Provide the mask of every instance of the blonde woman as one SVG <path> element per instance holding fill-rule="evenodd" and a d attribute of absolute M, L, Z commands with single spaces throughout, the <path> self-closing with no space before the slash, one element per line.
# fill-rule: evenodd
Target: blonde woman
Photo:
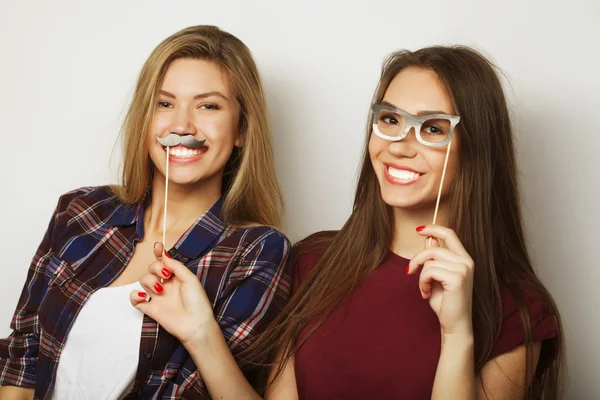
<path fill-rule="evenodd" d="M 275 228 L 280 222 L 281 200 L 275 174 L 264 96 L 259 73 L 248 48 L 234 36 L 213 26 L 195 26 L 176 33 L 159 44 L 143 66 L 124 126 L 124 162 L 120 186 L 84 187 L 61 196 L 42 243 L 34 257 L 11 326 L 13 334 L 0 342 L 0 393 L 2 399 L 37 398 L 41 399 L 198 398 L 218 394 L 220 382 L 208 371 L 219 371 L 207 354 L 202 365 L 196 365 L 188 352 L 197 327 L 184 318 L 169 320 L 169 309 L 153 320 L 152 306 L 161 306 L 160 293 L 181 292 L 182 302 L 199 300 L 184 297 L 193 284 L 212 310 L 203 321 L 213 328 L 208 338 L 231 359 L 246 347 L 285 304 L 291 286 L 287 262 L 290 241 Z M 157 271 L 169 280 L 148 282 L 147 273 L 163 263 L 165 257 L 196 279 L 180 285 L 175 272 L 163 266 Z M 167 149 L 170 157 L 165 252 L 162 244 Z M 196 145 L 165 147 L 157 141 L 166 138 L 179 143 L 191 140 Z M 130 297 L 139 305 L 131 308 Z"/>

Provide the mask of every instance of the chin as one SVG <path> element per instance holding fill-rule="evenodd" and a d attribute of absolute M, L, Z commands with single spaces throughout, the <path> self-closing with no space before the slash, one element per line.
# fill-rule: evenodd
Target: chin
<path fill-rule="evenodd" d="M 406 210 L 417 210 L 421 208 L 422 208 L 422 206 L 419 202 L 401 201 L 396 200 L 394 201 L 387 201 L 384 197 L 384 202 L 389 206 L 395 208 Z"/>
<path fill-rule="evenodd" d="M 389 192 L 387 193 L 382 193 L 382 198 L 385 203 L 389 206 L 405 210 L 421 210 L 425 208 L 429 208 L 435 205 L 435 197 L 432 202 L 429 198 L 425 198 L 422 196 L 414 195 L 406 196 L 399 196 Z"/>
<path fill-rule="evenodd" d="M 199 180 L 180 180 L 170 179 L 170 184 L 173 185 L 183 186 L 187 187 L 191 187 L 197 185 L 199 182 Z"/>
<path fill-rule="evenodd" d="M 197 186 L 203 186 L 215 184 L 217 182 L 221 182 L 222 178 L 222 174 L 216 173 L 216 174 L 211 171 L 201 171 L 203 172 L 196 171 L 196 174 L 172 174 L 169 178 L 171 183 L 173 184 L 192 187 Z"/>
<path fill-rule="evenodd" d="M 173 174 L 172 173 L 169 177 L 170 184 L 178 185 L 183 186 L 194 186 L 205 180 L 203 177 L 197 176 L 180 176 Z"/>

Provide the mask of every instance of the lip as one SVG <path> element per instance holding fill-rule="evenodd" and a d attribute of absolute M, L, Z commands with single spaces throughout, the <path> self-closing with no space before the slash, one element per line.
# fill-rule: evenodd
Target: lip
<path fill-rule="evenodd" d="M 387 171 L 387 167 L 391 167 L 395 169 L 404 170 L 420 174 L 421 175 L 423 175 L 423 173 L 407 166 L 403 166 L 391 163 L 383 163 Z"/>
<path fill-rule="evenodd" d="M 202 158 L 208 151 L 207 145 L 207 150 L 203 152 L 193 156 L 189 157 L 179 157 L 172 154 L 169 155 L 169 163 L 172 164 L 184 165 L 189 164 L 196 162 Z M 179 145 L 178 146 L 170 147 L 170 149 L 185 148 L 185 146 Z M 163 151 L 164 151 L 166 155 L 166 147 L 161 146 Z"/>
<path fill-rule="evenodd" d="M 411 168 L 402 166 L 396 166 L 398 165 L 384 163 L 384 177 L 390 184 L 402 186 L 407 186 L 413 184 L 417 182 L 421 179 L 424 174 Z M 419 174 L 417 178 L 409 180 L 402 180 L 392 176 L 389 174 L 388 169 L 389 167 L 396 168 L 394 169 L 404 170 L 412 172 Z"/>

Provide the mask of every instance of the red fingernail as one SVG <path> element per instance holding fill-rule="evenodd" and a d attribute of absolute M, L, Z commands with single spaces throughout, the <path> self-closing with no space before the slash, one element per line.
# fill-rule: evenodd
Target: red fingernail
<path fill-rule="evenodd" d="M 406 272 L 407 275 L 409 273 L 410 265 L 407 265 L 405 270 Z"/>
<path fill-rule="evenodd" d="M 171 275 L 171 273 L 167 268 L 163 268 L 161 271 L 162 275 L 167 278 Z"/>
<path fill-rule="evenodd" d="M 416 228 L 416 231 L 419 232 L 423 231 L 425 228 L 425 226 L 420 226 Z"/>
<path fill-rule="evenodd" d="M 160 283 L 156 282 L 158 283 L 155 283 L 154 288 L 155 289 L 157 293 L 161 293 L 163 291 L 163 287 Z"/>
<path fill-rule="evenodd" d="M 142 291 L 138 292 L 138 296 L 142 298 L 146 298 L 147 294 L 144 292 L 140 292 Z"/>
<path fill-rule="evenodd" d="M 167 252 L 164 252 L 164 255 L 168 258 L 172 259 L 171 255 Z"/>

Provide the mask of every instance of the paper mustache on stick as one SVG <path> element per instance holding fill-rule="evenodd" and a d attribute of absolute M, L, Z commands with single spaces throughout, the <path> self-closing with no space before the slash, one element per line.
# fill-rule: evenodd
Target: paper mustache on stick
<path fill-rule="evenodd" d="M 166 148 L 166 161 L 165 184 L 164 206 L 163 213 L 163 232 L 162 241 L 164 254 L 166 251 L 166 219 L 167 215 L 168 193 L 169 171 L 169 148 L 181 145 L 187 148 L 196 149 L 202 147 L 206 140 L 197 140 L 192 134 L 186 134 L 180 135 L 175 133 L 171 133 L 165 137 L 156 137 L 157 142 Z M 163 283 L 163 278 L 161 278 L 161 283 Z"/>
<path fill-rule="evenodd" d="M 178 145 L 193 149 L 199 148 L 203 146 L 206 140 L 197 140 L 193 135 L 189 134 L 182 135 L 171 133 L 163 138 L 157 136 L 156 139 L 162 146 L 169 147 L 174 147 Z"/>

